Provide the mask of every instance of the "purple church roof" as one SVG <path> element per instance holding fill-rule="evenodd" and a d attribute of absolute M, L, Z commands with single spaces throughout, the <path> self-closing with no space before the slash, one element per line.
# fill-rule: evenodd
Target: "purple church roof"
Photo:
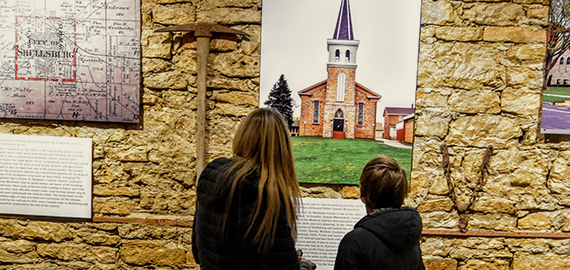
<path fill-rule="evenodd" d="M 350 9 L 349 2 L 348 0 L 342 0 L 342 1 L 336 25 L 334 34 L 333 35 L 333 39 L 344 40 L 354 40 Z"/>

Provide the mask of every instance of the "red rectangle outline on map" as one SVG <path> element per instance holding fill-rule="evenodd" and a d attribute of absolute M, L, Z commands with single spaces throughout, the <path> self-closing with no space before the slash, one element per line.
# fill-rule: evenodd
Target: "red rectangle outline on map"
<path fill-rule="evenodd" d="M 62 79 L 60 78 L 34 78 L 18 77 L 18 62 L 17 64 L 18 57 L 18 52 L 19 46 L 15 45 L 15 80 L 43 81 L 41 80 L 49 81 L 76 82 L 76 69 L 77 60 L 76 58 L 77 50 L 75 49 L 73 51 L 73 78 Z M 18 18 L 31 18 L 40 19 L 43 17 L 35 16 L 16 16 L 15 39 L 17 45 L 18 39 Z M 73 21 L 74 29 L 74 44 L 75 48 L 77 47 L 77 26 L 75 18 L 68 18 L 67 20 Z M 58 17 L 47 17 L 46 20 L 62 20 L 62 18 Z"/>

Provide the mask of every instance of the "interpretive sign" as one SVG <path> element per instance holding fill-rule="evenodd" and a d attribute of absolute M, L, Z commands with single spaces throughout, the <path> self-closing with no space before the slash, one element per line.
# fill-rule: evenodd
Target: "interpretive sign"
<path fill-rule="evenodd" d="M 92 214 L 91 198 L 92 190 L 92 139 L 86 138 L 17 135 L 0 134 L 0 214 L 47 216 L 52 217 L 91 218 Z"/>
<path fill-rule="evenodd" d="M 365 207 L 361 200 L 328 199 L 312 198 L 302 198 L 303 207 L 298 216 L 297 228 L 298 232 L 297 243 L 297 248 L 303 250 L 303 257 L 317 264 L 319 270 L 332 270 L 333 268 L 339 244 L 345 234 L 351 231 L 356 223 L 366 215 Z"/>
<path fill-rule="evenodd" d="M 116 0 L 112 1 L 100 0 L 2 0 L 0 4 L 0 117 L 5 118 L 97 121 L 112 122 L 139 122 L 140 65 L 140 0 Z"/>

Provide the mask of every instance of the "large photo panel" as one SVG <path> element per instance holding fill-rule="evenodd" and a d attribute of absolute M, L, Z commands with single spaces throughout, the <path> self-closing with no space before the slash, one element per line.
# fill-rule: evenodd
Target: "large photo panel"
<path fill-rule="evenodd" d="M 421 0 L 298 0 L 292 1 L 264 0 L 262 17 L 260 107 L 275 107 L 283 114 L 289 125 L 291 131 L 296 170 L 301 183 L 358 184 L 361 171 L 367 162 L 375 156 L 384 155 L 395 158 L 409 176 L 411 165 L 414 115 L 421 8 Z"/>

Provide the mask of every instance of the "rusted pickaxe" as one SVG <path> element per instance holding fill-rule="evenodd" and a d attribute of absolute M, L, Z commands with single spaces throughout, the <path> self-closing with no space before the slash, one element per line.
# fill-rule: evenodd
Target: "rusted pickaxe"
<path fill-rule="evenodd" d="M 197 84 L 198 88 L 197 99 L 197 147 L 196 182 L 205 166 L 205 134 L 206 120 L 205 116 L 206 108 L 206 79 L 210 39 L 213 33 L 225 33 L 248 36 L 247 33 L 224 26 L 208 23 L 193 23 L 162 28 L 155 31 L 156 32 L 193 32 L 197 40 L 197 59 L 198 71 Z"/>

